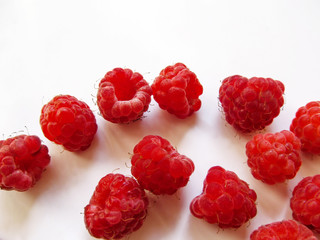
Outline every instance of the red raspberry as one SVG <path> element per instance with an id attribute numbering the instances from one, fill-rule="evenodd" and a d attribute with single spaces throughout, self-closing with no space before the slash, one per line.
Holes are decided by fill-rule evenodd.
<path id="1" fill-rule="evenodd" d="M 254 135 L 253 139 L 246 144 L 246 153 L 248 157 L 247 163 L 251 170 L 252 175 L 257 179 L 261 180 L 266 183 L 271 184 L 284 182 L 285 180 L 294 178 L 301 165 L 300 149 L 301 145 L 300 141 L 292 132 L 285 130 L 274 134 L 270 133 Z"/>
<path id="2" fill-rule="evenodd" d="M 306 106 L 300 107 L 296 113 L 296 115 L 291 124 L 290 129 L 301 141 L 302 146 L 302 150 L 315 154 L 320 154 L 320 101 L 309 102 Z"/>
<path id="3" fill-rule="evenodd" d="M 120 239 L 139 229 L 142 225 L 147 213 L 148 199 L 143 188 L 138 184 L 134 178 L 125 176 L 121 174 L 108 174 L 100 180 L 93 194 L 89 203 L 85 208 L 84 218 L 86 227 L 91 235 L 97 238 L 114 239 Z"/>
<path id="4" fill-rule="evenodd" d="M 40 179 L 43 172 L 50 162 L 50 158 L 47 146 L 41 144 L 41 140 L 36 136 L 20 135 L 15 137 L 0 141 L 0 188 L 6 190 L 10 190 L 25 191 L 29 189 L 34 186 L 36 182 Z"/>
<path id="5" fill-rule="evenodd" d="M 148 83 L 144 80 L 142 75 L 136 72 L 133 73 L 130 69 L 115 68 L 111 71 L 107 72 L 102 80 L 100 81 L 97 96 L 97 104 L 102 115 L 105 119 L 114 123 L 128 123 L 139 119 L 148 108 L 151 101 L 152 90 Z"/>
<path id="6" fill-rule="evenodd" d="M 164 194 L 173 194 L 180 188 L 186 186 L 189 180 L 190 175 L 194 172 L 194 163 L 187 157 L 178 153 L 168 141 L 159 136 L 149 135 L 143 138 L 134 148 L 134 153 L 131 160 L 132 167 L 131 168 L 131 172 L 143 188 L 148 190 L 157 195 Z"/>
<path id="7" fill-rule="evenodd" d="M 45 137 L 54 142 L 63 145 L 66 150 L 73 151 L 85 150 L 90 146 L 97 129 L 96 119 L 94 115 L 87 104 L 70 95 L 58 95 L 45 105 L 43 107 L 41 112 L 40 121 L 41 127 Z"/>
<path id="8" fill-rule="evenodd" d="M 223 80 L 219 90 L 219 99 L 225 115 L 226 121 L 235 128 L 243 132 L 249 132 L 262 129 L 271 124 L 274 118 L 279 115 L 281 106 L 284 104 L 283 94 L 285 88 L 282 82 L 268 78 L 255 77 L 248 79 L 238 75 L 234 75 Z"/>
<path id="9" fill-rule="evenodd" d="M 293 214 L 293 218 L 298 221 L 310 228 L 320 233 L 320 173 L 319 175 L 311 176 L 305 178 L 300 181 L 294 189 L 292 195 L 290 202 L 290 206 L 292 210 Z"/>
<path id="10" fill-rule="evenodd" d="M 250 189 L 248 184 L 244 181 L 238 178 L 238 177 L 233 171 L 227 171 L 221 167 L 216 166 L 209 169 L 208 173 L 204 181 L 204 185 L 202 194 L 194 198 L 191 203 L 190 206 L 191 213 L 198 218 L 202 218 L 212 224 L 217 223 L 222 228 L 238 228 L 256 215 L 257 211 L 255 203 L 257 196 L 254 190 Z"/>
<path id="11" fill-rule="evenodd" d="M 293 220 L 283 220 L 285 221 L 275 222 L 261 226 L 253 232 L 250 236 L 250 240 L 317 240 L 317 238 L 310 229 L 309 229 L 303 225 Z"/>
<path id="12" fill-rule="evenodd" d="M 156 78 L 151 86 L 153 91 L 155 101 L 159 104 L 160 108 L 166 110 L 170 113 L 175 115 L 180 118 L 185 118 L 189 116 L 194 112 L 199 110 L 201 106 L 201 102 L 198 97 L 203 93 L 203 88 L 198 80 L 196 75 L 191 71 L 182 63 L 177 63 L 172 66 L 168 66 L 160 72 L 160 75 Z"/>

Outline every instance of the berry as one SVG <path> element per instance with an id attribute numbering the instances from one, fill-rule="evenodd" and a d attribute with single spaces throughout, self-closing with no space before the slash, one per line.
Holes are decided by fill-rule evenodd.
<path id="1" fill-rule="evenodd" d="M 102 80 L 100 81 L 97 96 L 97 103 L 100 111 L 104 119 L 114 123 L 128 123 L 138 119 L 148 110 L 151 100 L 152 90 L 148 83 L 144 80 L 142 75 L 136 72 L 133 73 L 130 69 L 115 68 L 111 71 L 107 72 Z"/>
<path id="2" fill-rule="evenodd" d="M 143 188 L 148 190 L 157 195 L 164 194 L 173 194 L 180 188 L 186 186 L 189 180 L 190 175 L 194 172 L 194 164 L 191 159 L 190 159 L 184 155 L 179 154 L 167 140 L 159 136 L 151 135 L 147 135 L 134 147 L 134 153 L 131 159 L 131 172 Z"/>
<path id="3" fill-rule="evenodd" d="M 302 150 L 308 152 L 315 154 L 320 154 L 320 101 L 314 101 L 310 102 L 304 106 L 299 108 L 291 124 L 290 129 L 301 141 L 302 146 Z"/>
<path id="4" fill-rule="evenodd" d="M 320 233 L 320 173 L 319 175 L 311 176 L 302 179 L 295 187 L 293 191 L 292 196 L 290 200 L 290 206 L 292 210 L 293 218 L 298 221 L 305 225 L 311 229 L 316 231 Z"/>
<path id="5" fill-rule="evenodd" d="M 257 196 L 254 190 L 250 189 L 248 184 L 244 181 L 238 178 L 238 177 L 234 172 L 226 170 L 218 166 L 216 166 L 209 169 L 208 173 L 204 181 L 203 191 L 202 194 L 193 199 L 190 205 L 190 210 L 193 215 L 198 218 L 201 218 L 212 224 L 217 223 L 220 228 L 238 228 L 256 215 L 257 211 L 255 203 Z"/>
<path id="6" fill-rule="evenodd" d="M 54 142 L 63 145 L 66 150 L 73 151 L 78 151 L 87 149 L 90 145 L 97 130 L 96 120 L 94 115 L 87 104 L 70 95 L 58 95 L 41 108 L 40 124 L 45 137 Z"/>
<path id="7" fill-rule="evenodd" d="M 243 132 L 251 132 L 256 130 L 260 130 L 271 124 L 274 118 L 279 115 L 280 109 L 284 103 L 283 95 L 285 87 L 282 82 L 268 78 L 254 77 L 249 79 L 238 75 L 234 75 L 223 80 L 219 90 L 219 99 L 223 110 L 225 114 L 226 121 L 234 127 L 234 128 Z"/>
<path id="8" fill-rule="evenodd" d="M 142 225 L 147 213 L 148 199 L 144 191 L 134 178 L 125 176 L 121 174 L 108 174 L 101 179 L 96 187 L 89 203 L 85 208 L 84 216 L 86 228 L 93 237 L 108 239 L 120 239 L 139 229 Z"/>
<path id="9" fill-rule="evenodd" d="M 199 97 L 203 92 L 203 88 L 198 80 L 196 75 L 191 71 L 182 63 L 177 63 L 171 66 L 168 66 L 160 72 L 159 76 L 155 78 L 154 82 L 151 86 L 153 91 L 155 101 L 159 104 L 160 108 L 166 110 L 170 113 L 175 115 L 178 117 L 183 119 L 189 116 L 194 112 L 199 110 L 201 106 L 201 102 Z"/>
<path id="10" fill-rule="evenodd" d="M 246 144 L 246 153 L 248 157 L 248 165 L 251 169 L 252 175 L 257 179 L 261 180 L 266 183 L 271 184 L 284 182 L 285 180 L 294 178 L 301 165 L 300 149 L 301 145 L 300 141 L 292 132 L 285 130 L 274 134 L 270 133 L 255 135 L 251 141 Z"/>
<path id="11" fill-rule="evenodd" d="M 250 236 L 250 240 L 318 240 L 315 236 L 312 231 L 303 225 L 293 220 L 283 220 L 285 221 L 275 222 L 261 226 L 253 232 Z"/>
<path id="12" fill-rule="evenodd" d="M 31 135 L 21 135 L 1 141 L 0 142 L 0 188 L 6 190 L 26 191 L 27 190 L 34 186 L 36 182 L 40 179 L 43 172 L 46 168 L 50 162 L 50 158 L 47 146 L 41 144 L 41 140 L 37 136 Z"/>

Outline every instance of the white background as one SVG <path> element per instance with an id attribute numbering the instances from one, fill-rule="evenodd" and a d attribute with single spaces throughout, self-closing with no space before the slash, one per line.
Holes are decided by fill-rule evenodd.
<path id="1" fill-rule="evenodd" d="M 238 133 L 226 123 L 218 105 L 218 90 L 222 80 L 231 75 L 238 74 L 248 77 L 269 77 L 282 81 L 285 85 L 285 103 L 280 114 L 264 132 L 273 132 L 288 129 L 297 109 L 312 100 L 319 100 L 320 80 L 320 0 L 216 1 L 211 0 L 183 1 L 144 1 L 140 0 L 116 1 L 99 0 L 86 1 L 0 0 L 0 133 L 2 138 L 24 133 L 37 134 L 49 148 L 52 159 L 51 164 L 35 187 L 26 192 L 0 191 L 0 240 L 38 240 L 42 239 L 87 240 L 93 239 L 86 230 L 83 219 L 83 209 L 88 202 L 99 179 L 109 173 L 114 172 L 130 175 L 130 155 L 135 144 L 147 134 L 157 134 L 169 140 L 181 153 L 186 155 L 194 161 L 196 168 L 187 186 L 172 196 L 155 196 L 149 193 L 150 201 L 149 213 L 141 229 L 130 235 L 129 240 L 170 239 L 229 239 L 233 240 L 248 239 L 250 233 L 260 225 L 291 218 L 289 199 L 294 186 L 304 177 L 320 173 L 320 157 L 303 153 L 303 164 L 295 179 L 283 184 L 269 186 L 253 178 L 246 163 L 245 144 L 254 134 L 244 135 Z M 142 120 L 128 125 L 119 125 L 107 122 L 98 113 L 95 98 L 99 81 L 105 73 L 116 67 L 126 67 L 141 73 L 150 84 L 163 68 L 177 62 L 183 62 L 197 75 L 204 88 L 201 109 L 191 117 L 181 120 L 159 109 L 158 104 L 152 101 L 148 112 Z M 202 183 L 209 168 L 217 164 L 236 173 L 257 192 L 257 216 L 237 230 L 231 229 L 222 230 L 192 216 L 189 210 L 190 201 L 202 191 Z M 72 153 L 48 141 L 42 134 L 39 123 L 41 107 L 57 94 L 70 94 L 87 103 L 95 113 L 98 124 L 98 131 L 90 148 L 84 152 Z"/>

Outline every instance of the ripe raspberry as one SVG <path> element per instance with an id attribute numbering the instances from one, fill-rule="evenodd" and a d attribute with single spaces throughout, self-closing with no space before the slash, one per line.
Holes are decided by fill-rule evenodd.
<path id="1" fill-rule="evenodd" d="M 111 71 L 107 72 L 102 80 L 100 81 L 97 96 L 97 104 L 102 115 L 105 119 L 114 123 L 128 123 L 139 119 L 148 108 L 151 101 L 152 90 L 142 75 L 136 72 L 133 73 L 130 69 L 115 68 Z"/>
<path id="2" fill-rule="evenodd" d="M 262 129 L 271 124 L 274 118 L 279 115 L 281 106 L 284 104 L 283 94 L 285 88 L 282 82 L 268 78 L 261 78 L 255 77 L 248 79 L 238 75 L 234 75 L 223 80 L 219 90 L 219 99 L 225 115 L 226 121 L 235 128 L 243 132 L 249 132 Z"/>
<path id="3" fill-rule="evenodd" d="M 248 157 L 247 163 L 251 170 L 252 175 L 257 179 L 261 180 L 266 183 L 271 184 L 284 182 L 285 180 L 294 178 L 301 165 L 300 149 L 301 145 L 300 141 L 292 132 L 285 130 L 274 134 L 270 133 L 254 135 L 253 139 L 246 144 L 246 153 Z"/>
<path id="4" fill-rule="evenodd" d="M 42 108 L 40 119 L 40 124 L 45 137 L 54 142 L 63 145 L 66 150 L 73 151 L 78 151 L 87 149 L 90 145 L 97 130 L 96 120 L 94 115 L 87 104 L 69 95 L 58 95 L 45 105 Z"/>
<path id="5" fill-rule="evenodd" d="M 311 229 L 316 231 L 320 233 L 320 173 L 319 175 L 311 176 L 305 178 L 300 181 L 294 189 L 292 195 L 290 202 L 290 206 L 292 210 L 293 214 L 293 218 L 298 221 L 305 225 Z"/>
<path id="6" fill-rule="evenodd" d="M 185 118 L 189 116 L 194 112 L 199 110 L 201 106 L 201 102 L 199 97 L 203 92 L 203 88 L 198 80 L 196 75 L 191 71 L 182 63 L 177 63 L 172 66 L 168 66 L 160 72 L 160 75 L 156 78 L 151 86 L 153 91 L 155 101 L 159 104 L 160 108 L 166 110 L 170 113 L 175 115 L 180 118 Z"/>
<path id="7" fill-rule="evenodd" d="M 310 102 L 304 106 L 299 108 L 294 119 L 293 120 L 290 129 L 301 141 L 302 146 L 302 150 L 315 154 L 320 154 L 320 101 L 314 101 Z"/>
<path id="8" fill-rule="evenodd" d="M 6 190 L 10 190 L 25 191 L 29 189 L 34 186 L 36 182 L 40 179 L 43 172 L 50 162 L 50 157 L 48 153 L 48 148 L 44 145 L 41 144 L 41 140 L 36 136 L 20 135 L 15 137 L 0 141 L 0 188 Z"/>
<path id="9" fill-rule="evenodd" d="M 157 195 L 164 194 L 174 194 L 179 188 L 183 187 L 188 183 L 190 175 L 194 172 L 194 163 L 187 157 L 178 153 L 168 141 L 159 136 L 149 135 L 143 138 L 134 148 L 134 153 L 131 160 L 132 167 L 131 168 L 131 172 L 143 188 L 148 190 Z"/>
<path id="10" fill-rule="evenodd" d="M 315 236 L 312 231 L 303 225 L 293 220 L 283 220 L 285 221 L 275 222 L 261 226 L 253 232 L 250 236 L 250 240 L 318 240 Z"/>
<path id="11" fill-rule="evenodd" d="M 84 218 L 86 227 L 91 235 L 97 238 L 114 239 L 119 239 L 139 229 L 142 225 L 147 213 L 148 200 L 144 190 L 141 187 L 132 177 L 127 177 L 121 174 L 108 174 L 100 180 L 93 194 L 89 203 L 85 208 Z"/>
<path id="12" fill-rule="evenodd" d="M 209 169 L 208 173 L 205 180 L 202 194 L 193 199 L 190 205 L 190 210 L 193 215 L 198 218 L 202 218 L 208 222 L 213 224 L 216 223 L 222 228 L 238 228 L 256 215 L 257 211 L 255 203 L 257 196 L 254 190 L 250 189 L 248 184 L 244 181 L 238 178 L 238 177 L 233 171 L 227 171 L 221 167 L 217 166 Z"/>

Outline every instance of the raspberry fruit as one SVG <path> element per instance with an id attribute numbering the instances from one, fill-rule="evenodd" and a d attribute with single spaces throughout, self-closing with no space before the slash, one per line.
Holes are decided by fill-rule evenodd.
<path id="1" fill-rule="evenodd" d="M 95 117 L 93 113 L 85 102 L 81 101 L 74 97 L 69 95 L 58 95 L 45 105 L 42 108 L 40 119 L 40 124 L 45 137 L 54 142 L 63 145 L 66 150 L 73 151 L 78 151 L 87 149 L 90 145 L 97 130 L 97 126 Z"/>
<path id="2" fill-rule="evenodd" d="M 89 203 L 85 208 L 84 216 L 86 228 L 93 237 L 108 239 L 120 239 L 139 229 L 142 225 L 147 213 L 148 199 L 143 188 L 138 184 L 134 178 L 125 176 L 121 174 L 108 174 L 99 181 Z"/>
<path id="3" fill-rule="evenodd" d="M 293 218 L 298 221 L 305 225 L 311 229 L 316 231 L 320 233 L 320 175 L 310 176 L 303 179 L 297 184 L 293 191 L 292 196 L 290 200 L 290 205 L 293 214 Z"/>
<path id="4" fill-rule="evenodd" d="M 193 199 L 190 205 L 190 210 L 193 215 L 198 218 L 201 218 L 212 224 L 217 223 L 220 228 L 238 228 L 256 215 L 257 211 L 255 203 L 257 196 L 254 190 L 250 189 L 248 184 L 244 181 L 238 178 L 238 177 L 234 172 L 226 170 L 218 166 L 216 166 L 209 169 L 208 173 L 204 181 L 203 193 Z"/>
<path id="5" fill-rule="evenodd" d="M 302 150 L 308 152 L 315 154 L 320 154 L 320 101 L 314 101 L 310 102 L 304 106 L 299 108 L 291 124 L 290 129 L 301 141 L 302 146 Z"/>
<path id="6" fill-rule="evenodd" d="M 190 175 L 194 172 L 194 164 L 191 159 L 190 159 L 184 155 L 179 154 L 167 140 L 159 136 L 149 135 L 143 138 L 134 148 L 134 153 L 131 159 L 131 173 L 137 180 L 144 189 L 148 190 L 157 195 L 164 194 L 173 194 L 180 188 L 186 186 L 189 180 Z"/>
<path id="7" fill-rule="evenodd" d="M 40 179 L 43 172 L 46 168 L 50 162 L 50 158 L 47 146 L 41 144 L 41 140 L 37 136 L 31 135 L 21 135 L 1 141 L 0 142 L 0 188 L 6 190 L 26 191 L 27 190 L 34 186 L 36 182 Z"/>
<path id="8" fill-rule="evenodd" d="M 107 72 L 102 80 L 100 81 L 97 96 L 97 103 L 100 111 L 104 119 L 114 123 L 128 123 L 138 119 L 148 110 L 151 100 L 152 90 L 148 83 L 144 80 L 142 75 L 129 69 L 115 68 L 111 71 Z"/>
<path id="9" fill-rule="evenodd" d="M 183 63 L 177 63 L 171 66 L 168 66 L 160 72 L 159 76 L 155 78 L 154 82 L 151 86 L 153 91 L 155 101 L 159 104 L 160 108 L 166 110 L 170 113 L 175 115 L 178 117 L 183 119 L 189 116 L 194 112 L 199 110 L 201 106 L 201 102 L 199 97 L 203 92 L 203 88 L 195 74 L 187 68 Z"/>
<path id="10" fill-rule="evenodd" d="M 280 109 L 284 103 L 283 95 L 285 87 L 282 82 L 268 78 L 254 77 L 249 79 L 238 75 L 234 75 L 223 80 L 219 90 L 219 98 L 223 110 L 225 114 L 226 121 L 234 127 L 234 128 L 243 132 L 249 132 L 262 129 L 271 124 L 274 118 L 279 115 Z"/>
<path id="11" fill-rule="evenodd" d="M 293 220 L 285 220 L 283 221 L 270 223 L 270 224 L 260 226 L 260 227 L 253 232 L 250 236 L 250 240 L 318 240 L 315 236 L 312 231 L 303 225 Z"/>
<path id="12" fill-rule="evenodd" d="M 251 170 L 252 175 L 257 179 L 261 180 L 266 183 L 271 184 L 284 182 L 285 180 L 294 178 L 301 165 L 300 149 L 301 145 L 300 141 L 292 132 L 285 130 L 274 134 L 270 133 L 255 135 L 251 141 L 246 144 L 246 154 L 248 157 L 247 163 Z"/>

